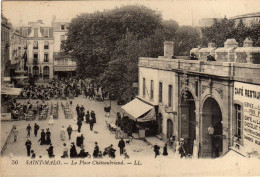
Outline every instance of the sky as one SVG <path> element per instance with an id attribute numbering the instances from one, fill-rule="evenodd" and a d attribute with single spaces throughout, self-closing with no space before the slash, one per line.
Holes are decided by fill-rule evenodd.
<path id="1" fill-rule="evenodd" d="M 97 1 L 2 1 L 2 14 L 9 19 L 14 26 L 25 25 L 30 21 L 42 20 L 47 25 L 51 25 L 52 16 L 55 15 L 57 19 L 71 19 L 82 13 L 88 12 L 89 13 L 97 11 L 101 11 L 130 4 L 135 4 L 144 5 L 161 13 L 164 20 L 168 20 L 171 19 L 177 21 L 181 25 L 197 25 L 199 20 L 202 18 L 223 18 L 224 16 L 229 17 L 255 12 L 260 12 L 260 0 L 160 0 L 145 0 L 111 1 L 108 0 L 104 1 L 95 0 Z"/>

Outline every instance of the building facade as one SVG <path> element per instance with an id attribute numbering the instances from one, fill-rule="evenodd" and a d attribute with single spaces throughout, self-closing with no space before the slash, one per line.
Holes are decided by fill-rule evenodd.
<path id="1" fill-rule="evenodd" d="M 57 20 L 55 16 L 53 16 L 52 25 L 54 33 L 54 75 L 56 78 L 61 77 L 73 76 L 77 73 L 75 72 L 76 68 L 76 62 L 71 60 L 70 56 L 63 53 L 62 49 L 62 45 L 65 40 L 67 39 L 67 35 L 69 23 L 67 20 Z"/>
<path id="2" fill-rule="evenodd" d="M 11 27 L 10 23 L 9 23 L 7 18 L 3 16 L 1 16 L 1 53 L 1 84 L 3 84 L 7 83 L 11 81 L 10 76 L 10 49 Z"/>
<path id="3" fill-rule="evenodd" d="M 193 49 L 193 51 L 198 51 L 199 60 L 171 59 L 169 57 L 149 58 L 139 58 L 139 98 L 154 105 L 158 105 L 158 113 L 157 117 L 158 133 L 162 136 L 165 141 L 169 138 L 173 136 L 177 139 L 184 138 L 186 152 L 192 155 L 200 157 L 218 157 L 223 155 L 228 152 L 229 148 L 233 146 L 233 137 L 239 135 L 241 144 L 252 137 L 247 134 L 247 138 L 240 133 L 250 124 L 245 124 L 246 121 L 238 122 L 246 119 L 238 111 L 242 112 L 246 99 L 239 102 L 240 107 L 237 106 L 239 98 L 234 97 L 234 84 L 239 83 L 244 83 L 252 85 L 252 89 L 256 95 L 254 99 L 259 101 L 260 70 L 259 59 L 260 48 L 249 46 L 252 42 L 247 39 L 244 44 L 244 47 L 237 47 L 237 42 L 232 39 L 225 42 L 225 48 L 215 49 L 215 54 L 216 62 L 209 62 L 204 59 L 205 52 L 213 51 L 211 44 L 209 50 Z M 247 150 L 243 153 L 250 153 L 254 151 L 260 152 L 259 140 L 255 138 L 254 149 Z M 255 131 L 254 136 L 259 135 L 259 126 L 257 130 L 246 130 L 249 132 Z M 259 105 L 254 104 L 254 109 L 258 109 Z M 165 46 L 172 51 L 173 46 Z M 194 151 L 194 146 L 198 147 L 198 151 Z M 260 121 L 258 116 L 254 120 Z M 259 110 L 255 110 L 257 115 Z"/>
<path id="4" fill-rule="evenodd" d="M 244 24 L 245 25 L 248 27 L 250 27 L 252 25 L 260 22 L 260 12 L 254 12 L 256 13 L 252 13 L 240 15 L 232 17 L 229 19 L 233 19 L 237 25 L 240 21 L 241 19 Z"/>
<path id="5" fill-rule="evenodd" d="M 53 78 L 53 48 L 54 42 L 53 29 L 51 26 L 47 26 L 40 20 L 39 20 L 35 22 L 28 22 L 28 26 L 19 28 L 21 34 L 25 35 L 26 36 L 27 48 L 27 64 L 26 64 L 29 77 L 33 77 L 40 81 L 48 80 Z"/>

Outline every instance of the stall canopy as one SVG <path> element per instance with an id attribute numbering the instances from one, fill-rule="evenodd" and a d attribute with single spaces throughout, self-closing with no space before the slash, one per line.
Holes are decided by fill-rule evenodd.
<path id="1" fill-rule="evenodd" d="M 20 88 L 2 88 L 1 90 L 1 94 L 12 95 L 19 95 L 21 93 L 22 89 Z"/>
<path id="2" fill-rule="evenodd" d="M 139 99 L 137 98 L 135 98 L 135 99 L 125 105 L 121 107 L 126 113 L 130 115 L 130 119 L 131 118 L 139 122 L 144 122 L 149 121 L 156 120 L 155 114 L 155 110 L 153 106 L 150 105 L 145 103 Z"/>

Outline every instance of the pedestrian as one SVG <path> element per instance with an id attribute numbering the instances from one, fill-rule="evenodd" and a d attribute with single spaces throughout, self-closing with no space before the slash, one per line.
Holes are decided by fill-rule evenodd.
<path id="1" fill-rule="evenodd" d="M 27 138 L 27 140 L 25 144 L 27 151 L 27 156 L 30 157 L 30 152 L 32 144 L 29 138 Z"/>
<path id="2" fill-rule="evenodd" d="M 80 118 L 77 122 L 78 128 L 78 132 L 82 132 L 81 131 L 82 122 Z"/>
<path id="3" fill-rule="evenodd" d="M 166 156 L 168 155 L 167 148 L 167 144 L 165 144 L 163 150 L 163 155 Z"/>
<path id="4" fill-rule="evenodd" d="M 51 134 L 49 130 L 49 128 L 46 129 L 46 135 L 45 133 L 46 137 L 46 143 L 48 146 L 51 142 L 51 137 L 50 139 Z"/>
<path id="5" fill-rule="evenodd" d="M 82 134 L 78 133 L 76 139 L 76 144 L 79 148 L 81 145 L 81 135 Z"/>
<path id="6" fill-rule="evenodd" d="M 111 108 L 111 106 L 105 106 L 104 109 L 105 113 L 105 117 L 108 117 L 109 119 Z"/>
<path id="7" fill-rule="evenodd" d="M 31 137 L 30 136 L 31 131 L 31 127 L 29 123 L 26 129 L 27 131 L 27 138 Z"/>
<path id="8" fill-rule="evenodd" d="M 125 142 L 122 137 L 120 141 L 119 140 L 118 146 L 120 149 L 120 154 L 121 156 L 124 152 Z"/>
<path id="9" fill-rule="evenodd" d="M 37 137 L 38 131 L 40 127 L 40 126 L 35 123 L 34 128 L 34 133 L 35 137 Z"/>
<path id="10" fill-rule="evenodd" d="M 160 154 L 159 151 L 160 148 L 157 144 L 157 142 L 154 146 L 155 158 Z"/>
<path id="11" fill-rule="evenodd" d="M 32 154 L 31 158 L 34 159 L 35 159 L 36 155 L 34 152 L 34 150 L 31 150 L 31 154 Z"/>
<path id="12" fill-rule="evenodd" d="M 51 158 L 55 156 L 53 153 L 53 149 L 54 149 L 52 145 L 52 143 L 50 143 L 50 145 L 48 149 L 45 149 L 49 152 L 48 153 L 49 158 Z"/>
<path id="13" fill-rule="evenodd" d="M 93 157 L 96 158 L 98 157 L 99 153 L 99 147 L 97 142 L 95 142 L 95 145 L 93 153 Z"/>
<path id="14" fill-rule="evenodd" d="M 110 158 L 115 158 L 115 151 L 117 151 L 113 148 L 113 144 L 111 144 L 109 148 L 108 153 Z"/>
<path id="15" fill-rule="evenodd" d="M 88 110 L 85 116 L 86 120 L 86 123 L 88 124 L 90 120 L 90 115 Z"/>
<path id="16" fill-rule="evenodd" d="M 121 115 L 118 111 L 117 113 L 116 120 L 116 124 L 119 128 L 121 125 Z"/>
<path id="17" fill-rule="evenodd" d="M 14 137 L 14 141 L 15 143 L 18 137 L 18 131 L 15 126 L 14 129 L 12 133 Z"/>
<path id="18" fill-rule="evenodd" d="M 44 145 L 46 141 L 45 140 L 45 135 L 44 128 L 43 130 L 42 128 L 41 137 L 38 142 L 40 141 L 40 145 Z"/>
<path id="19" fill-rule="evenodd" d="M 186 155 L 184 147 L 184 138 L 180 138 L 179 146 L 178 150 L 181 158 L 184 157 L 186 157 Z"/>
<path id="20" fill-rule="evenodd" d="M 65 133 L 65 129 L 63 125 L 60 133 L 60 136 L 62 141 L 65 141 L 66 136 Z"/>
<path id="21" fill-rule="evenodd" d="M 67 129 L 69 140 L 71 139 L 71 135 L 73 130 L 72 129 L 71 125 L 69 125 L 69 127 Z"/>
<path id="22" fill-rule="evenodd" d="M 68 149 L 66 145 L 66 143 L 64 143 L 63 146 L 63 156 L 62 154 L 61 158 L 67 158 L 68 156 Z"/>
<path id="23" fill-rule="evenodd" d="M 89 123 L 90 127 L 90 130 L 93 131 L 94 121 L 94 120 L 95 119 L 91 118 Z"/>
<path id="24" fill-rule="evenodd" d="M 53 125 L 54 123 L 54 119 L 52 118 L 55 116 L 51 114 L 48 122 L 49 125 Z"/>
<path id="25" fill-rule="evenodd" d="M 75 144 L 74 143 L 74 142 L 71 143 L 70 154 L 70 158 L 74 158 L 77 157 L 77 153 Z"/>

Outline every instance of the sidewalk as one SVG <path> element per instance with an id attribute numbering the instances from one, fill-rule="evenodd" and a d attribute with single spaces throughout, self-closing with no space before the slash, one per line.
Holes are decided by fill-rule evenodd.
<path id="1" fill-rule="evenodd" d="M 165 144 L 166 143 L 155 136 L 151 136 L 153 137 L 145 137 L 144 141 L 148 144 L 153 147 L 156 143 L 160 148 L 160 155 L 164 154 L 163 153 L 163 148 Z M 170 158 L 176 158 L 175 155 L 175 154 L 171 148 L 167 147 L 168 155 L 167 157 Z"/>
<path id="2" fill-rule="evenodd" d="M 13 125 L 7 123 L 3 123 L 3 122 L 1 123 L 5 125 L 1 127 L 1 154 L 5 151 L 7 144 L 8 140 L 12 137 L 11 132 L 13 129 Z"/>

